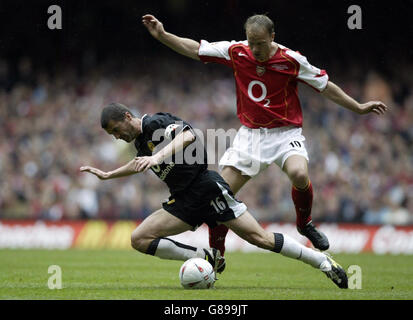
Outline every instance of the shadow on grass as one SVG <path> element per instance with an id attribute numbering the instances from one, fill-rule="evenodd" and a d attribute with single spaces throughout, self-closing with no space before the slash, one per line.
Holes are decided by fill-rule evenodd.
<path id="1" fill-rule="evenodd" d="M 138 290 L 142 291 L 163 290 L 183 290 L 186 292 L 197 291 L 197 292 L 205 290 L 206 291 L 219 291 L 224 290 L 240 292 L 240 290 L 307 290 L 310 288 L 298 287 L 280 287 L 258 286 L 216 286 L 210 290 L 200 289 L 184 289 L 183 287 L 175 285 L 144 286 L 134 285 L 115 286 L 103 285 L 89 285 L 85 286 L 73 285 L 69 285 L 63 289 L 73 289 L 96 290 Z M 319 288 L 320 290 L 324 290 L 324 288 Z M 316 288 L 312 288 L 313 291 Z"/>

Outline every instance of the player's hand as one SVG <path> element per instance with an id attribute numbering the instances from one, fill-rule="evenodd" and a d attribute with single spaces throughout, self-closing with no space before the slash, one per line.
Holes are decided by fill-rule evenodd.
<path id="1" fill-rule="evenodd" d="M 373 112 L 379 115 L 383 115 L 388 109 L 388 108 L 383 102 L 379 101 L 372 101 L 362 104 L 360 104 L 359 109 L 359 114 L 366 114 L 372 112 Z"/>
<path id="2" fill-rule="evenodd" d="M 157 157 L 155 156 L 148 156 L 144 157 L 136 157 L 134 160 L 134 169 L 138 172 L 143 172 L 151 168 L 151 167 L 159 164 L 159 161 Z"/>
<path id="3" fill-rule="evenodd" d="M 166 32 L 165 31 L 163 27 L 163 24 L 152 15 L 147 14 L 142 17 L 142 21 L 143 25 L 147 28 L 150 33 L 154 38 L 158 39 L 161 34 Z"/>
<path id="4" fill-rule="evenodd" d="M 97 176 L 99 179 L 104 180 L 108 179 L 109 178 L 109 174 L 108 173 L 96 168 L 88 166 L 82 166 L 81 168 L 80 166 L 80 171 L 83 172 L 88 172 L 93 174 Z"/>

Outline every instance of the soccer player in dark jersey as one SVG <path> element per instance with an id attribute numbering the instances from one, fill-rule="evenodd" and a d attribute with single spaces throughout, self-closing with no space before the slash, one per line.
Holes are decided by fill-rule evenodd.
<path id="1" fill-rule="evenodd" d="M 203 40 L 199 42 L 191 39 L 179 37 L 164 30 L 163 24 L 152 15 L 143 15 L 142 22 L 153 37 L 177 52 L 190 58 L 207 63 L 211 62 L 225 65 L 232 68 L 235 80 L 237 101 L 237 115 L 242 125 L 234 139 L 232 147 L 228 149 L 222 157 L 219 164 L 222 175 L 235 195 L 250 178 L 256 176 L 274 162 L 286 173 L 292 184 L 291 194 L 296 212 L 296 223 L 298 231 L 309 239 L 316 248 L 326 251 L 329 247 L 329 242 L 326 236 L 316 228 L 312 222 L 311 213 L 313 197 L 313 190 L 308 171 L 308 155 L 304 144 L 305 138 L 302 134 L 302 112 L 297 90 L 298 81 L 303 82 L 322 94 L 326 98 L 358 114 L 366 114 L 371 112 L 381 115 L 387 110 L 387 106 L 378 100 L 361 104 L 346 94 L 336 85 L 330 81 L 327 72 L 310 64 L 305 56 L 274 41 L 274 22 L 267 15 L 255 15 L 248 18 L 244 26 L 247 40 L 241 41 L 226 41 L 210 42 Z M 225 237 L 228 229 L 222 225 L 210 230 L 210 246 L 219 248 L 223 255 L 225 248 Z"/>
<path id="2" fill-rule="evenodd" d="M 203 258 L 210 262 L 216 272 L 221 272 L 225 266 L 225 262 L 218 249 L 212 248 L 198 248 L 172 240 L 167 237 L 190 230 L 194 231 L 204 223 L 211 227 L 222 224 L 229 228 L 246 241 L 261 248 L 274 251 L 288 257 L 300 260 L 322 271 L 340 288 L 348 288 L 347 276 L 343 268 L 330 257 L 323 253 L 304 246 L 289 236 L 265 231 L 248 211 L 245 204 L 235 198 L 227 183 L 218 173 L 207 169 L 207 153 L 201 140 L 196 134 L 190 124 L 168 113 L 157 113 L 153 115 L 145 115 L 141 118 L 135 117 L 127 107 L 118 103 L 112 103 L 103 109 L 101 115 L 101 125 L 106 132 L 129 143 L 133 142 L 137 150 L 137 156 L 123 166 L 112 171 L 106 172 L 90 166 L 81 166 L 80 171 L 89 172 L 104 180 L 128 176 L 151 169 L 157 176 L 167 184 L 171 194 L 168 201 L 162 203 L 163 207 L 150 215 L 131 233 L 131 246 L 138 251 L 165 259 L 186 260 L 195 257 Z"/>

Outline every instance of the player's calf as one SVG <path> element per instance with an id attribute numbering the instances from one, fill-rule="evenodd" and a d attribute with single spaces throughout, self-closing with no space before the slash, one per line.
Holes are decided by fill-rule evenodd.
<path id="1" fill-rule="evenodd" d="M 216 271 L 222 272 L 225 267 L 225 259 L 220 255 L 219 250 L 213 249 L 197 248 L 171 239 L 166 237 L 151 238 L 138 232 L 133 232 L 131 239 L 132 247 L 140 252 L 158 257 L 162 259 L 186 261 L 191 258 L 200 258 L 205 259 L 210 262 Z"/>
<path id="2" fill-rule="evenodd" d="M 230 229 L 243 239 L 252 244 L 264 249 L 271 250 L 274 248 L 274 238 L 273 233 L 265 231 L 258 223 L 254 217 L 246 210 L 242 215 L 225 223 Z"/>
<path id="3" fill-rule="evenodd" d="M 310 181 L 305 188 L 301 189 L 297 188 L 293 184 L 291 192 L 292 199 L 295 207 L 296 213 L 296 218 L 297 216 L 296 223 L 298 228 L 303 229 L 311 220 L 311 215 L 313 196 L 313 189 Z"/>
<path id="4" fill-rule="evenodd" d="M 270 250 L 272 250 L 274 246 L 273 239 L 273 233 L 265 231 L 264 229 L 251 233 L 245 235 L 244 238 L 247 241 L 251 244 L 263 249 Z"/>

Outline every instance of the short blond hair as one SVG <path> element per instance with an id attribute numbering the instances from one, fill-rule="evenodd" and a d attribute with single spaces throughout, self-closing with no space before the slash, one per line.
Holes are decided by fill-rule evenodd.
<path id="1" fill-rule="evenodd" d="M 274 26 L 274 22 L 265 14 L 256 14 L 254 15 L 249 17 L 246 21 L 244 25 L 244 29 L 247 30 L 247 26 L 248 27 L 252 25 L 256 25 L 264 28 L 269 32 L 267 33 L 272 34 L 275 30 Z"/>

